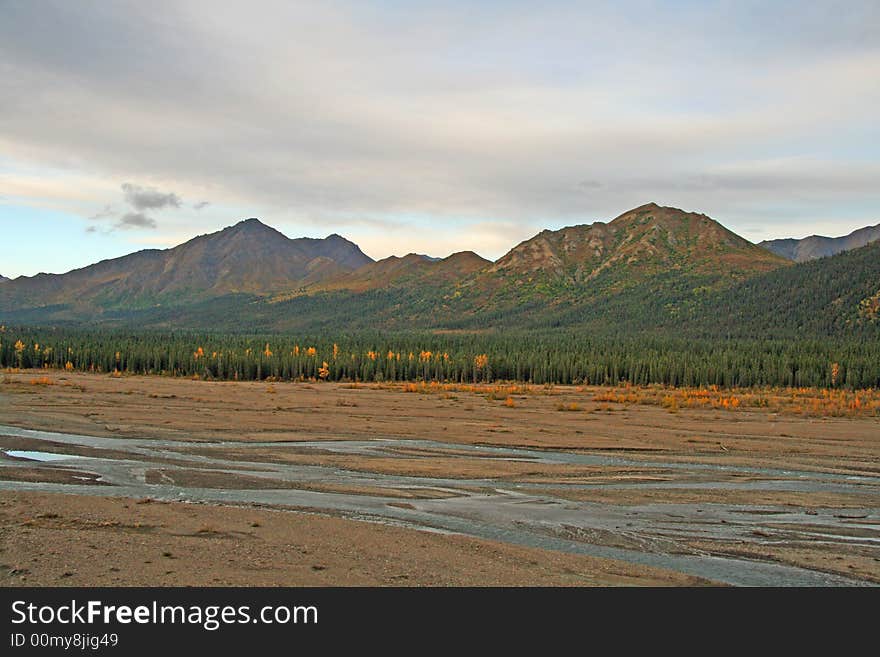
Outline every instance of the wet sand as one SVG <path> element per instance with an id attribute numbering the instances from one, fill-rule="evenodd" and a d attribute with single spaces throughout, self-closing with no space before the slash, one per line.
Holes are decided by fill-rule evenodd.
<path id="1" fill-rule="evenodd" d="M 140 586 L 187 585 L 290 586 L 350 585 L 354 586 L 521 585 L 585 586 L 590 585 L 698 585 L 701 580 L 655 569 L 625 567 L 613 561 L 524 548 L 459 536 L 432 534 L 402 528 L 315 515 L 260 509 L 41 494 L 0 492 L 0 546 L 0 585 Z"/>
<path id="2" fill-rule="evenodd" d="M 41 371 L 5 374 L 0 389 L 0 424 L 59 433 L 55 436 L 0 429 L 0 450 L 33 450 L 80 457 L 51 464 L 0 457 L 0 497 L 10 518 L 26 518 L 28 505 L 61 515 L 95 500 L 94 510 L 112 524 L 122 518 L 163 527 L 143 539 L 153 547 L 192 539 L 174 534 L 176 524 L 192 509 L 206 525 L 224 519 L 227 512 L 267 513 L 281 525 L 333 521 L 321 549 L 338 557 L 337 568 L 308 572 L 281 561 L 255 579 L 235 560 L 216 577 L 223 583 L 350 584 L 686 584 L 707 580 L 735 583 L 843 584 L 880 582 L 880 418 L 804 418 L 751 410 L 679 410 L 591 401 L 598 390 L 560 387 L 518 395 L 510 408 L 487 391 L 414 393 L 382 386 L 304 383 L 224 383 L 150 377 L 118 377 Z M 26 532 L 3 530 L 0 563 L 22 555 L 0 575 L 12 583 L 162 583 L 160 568 L 136 568 L 144 553 L 121 531 L 113 548 L 120 571 L 102 574 L 89 569 L 88 553 L 75 546 L 81 531 L 75 516 L 67 522 L 25 524 Z M 420 561 L 408 547 L 428 536 L 437 558 L 413 569 L 403 581 L 384 579 L 337 543 L 375 540 L 397 559 Z M 468 541 L 494 546 L 497 569 L 484 565 L 484 579 L 443 580 L 440 562 L 447 558 L 451 574 L 473 557 Z M 69 575 L 61 578 L 36 551 L 41 541 L 58 554 L 70 554 Z M 199 504 L 133 505 L 130 498 L 144 495 L 160 499 L 186 499 Z M 227 528 L 222 546 L 254 546 Z M 549 567 L 563 557 L 585 565 L 571 571 Z M 191 583 L 211 584 L 208 571 L 193 569 Z M 147 509 L 169 516 L 160 522 L 141 517 Z M 261 547 L 267 556 L 280 548 L 270 541 Z M 529 560 L 549 568 L 538 577 Z M 248 504 L 286 510 L 240 509 Z M 468 535 L 428 534 L 418 528 Z M 30 383 L 47 375 L 51 386 Z"/>

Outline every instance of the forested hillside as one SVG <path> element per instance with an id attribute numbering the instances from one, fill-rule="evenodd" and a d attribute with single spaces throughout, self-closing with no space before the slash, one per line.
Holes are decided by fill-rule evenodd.
<path id="1" fill-rule="evenodd" d="M 705 300 L 688 317 L 689 330 L 696 334 L 720 336 L 729 335 L 759 337 L 779 336 L 792 338 L 843 335 L 861 336 L 866 340 L 880 340 L 880 321 L 877 316 L 880 299 L 880 242 L 875 242 L 859 249 L 781 269 L 745 281 Z"/>

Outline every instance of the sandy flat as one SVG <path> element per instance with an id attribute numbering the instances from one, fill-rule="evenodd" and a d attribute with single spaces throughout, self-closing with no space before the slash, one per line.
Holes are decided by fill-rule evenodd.
<path id="1" fill-rule="evenodd" d="M 564 586 L 616 585 L 698 585 L 702 580 L 667 571 L 544 550 L 527 549 L 505 544 L 330 517 L 284 511 L 172 503 L 139 503 L 135 500 L 0 492 L 0 585 L 141 586 L 183 585 L 288 586 L 350 585 L 355 586 L 386 585 L 541 585 Z"/>
<path id="2" fill-rule="evenodd" d="M 671 524 L 676 530 L 690 521 L 713 531 L 672 537 L 674 549 L 763 560 L 880 583 L 880 538 L 875 517 L 880 509 L 880 417 L 802 417 L 752 409 L 671 411 L 657 406 L 592 401 L 602 389 L 565 387 L 525 389 L 508 403 L 489 387 L 458 391 L 407 392 L 400 386 L 300 383 L 217 382 L 40 371 L 4 373 L 0 389 L 0 424 L 122 440 L 104 448 L 0 435 L 0 450 L 44 450 L 101 459 L 124 459 L 126 439 L 179 441 L 144 459 L 139 476 L 148 485 L 239 491 L 301 490 L 376 498 L 393 507 L 432 510 L 425 503 L 519 488 L 556 504 L 607 505 L 696 514 Z M 301 512 L 195 504 L 137 504 L 132 500 L 4 491 L 0 576 L 9 583 L 132 584 L 172 583 L 293 584 L 691 584 L 698 580 L 678 573 L 611 560 Z M 104 483 L 72 464 L 26 463 L 12 468 L 6 458 L 0 465 L 0 482 Z M 618 531 L 583 528 L 571 535 L 600 544 L 630 545 L 632 531 L 623 526 Z M 774 514 L 791 515 L 791 523 L 814 517 L 838 529 L 773 527 Z M 347 473 L 335 481 L 277 474 L 277 467 Z M 565 462 L 558 454 L 604 455 L 626 461 L 604 464 Z M 838 535 L 846 513 L 862 514 L 858 540 Z M 350 453 L 333 448 L 340 441 L 360 441 L 375 447 Z M 650 527 L 633 544 L 658 541 Z M 773 488 L 789 479 L 807 488 Z M 810 489 L 810 482 L 830 482 L 830 487 Z M 743 513 L 738 533 L 729 531 Z M 658 535 L 669 536 L 661 518 Z"/>

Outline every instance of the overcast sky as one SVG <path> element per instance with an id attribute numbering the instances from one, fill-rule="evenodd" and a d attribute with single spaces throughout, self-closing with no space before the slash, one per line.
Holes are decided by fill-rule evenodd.
<path id="1" fill-rule="evenodd" d="M 819 233 L 837 236 L 880 219 L 880 2 L 606 2 L 280 2 L 0 0 L 0 273 L 7 276 L 64 271 L 146 247 L 167 247 L 254 215 L 292 237 L 343 234 L 374 258 L 418 252 L 440 257 L 466 248 L 493 259 L 543 228 L 605 220 L 649 201 L 706 213 L 751 240 Z"/>

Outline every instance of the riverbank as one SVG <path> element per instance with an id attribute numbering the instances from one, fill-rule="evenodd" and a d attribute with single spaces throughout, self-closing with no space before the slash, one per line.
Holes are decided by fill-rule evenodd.
<path id="1" fill-rule="evenodd" d="M 445 391 L 340 384 L 220 383 L 177 379 L 42 372 L 6 374 L 0 387 L 0 424 L 14 425 L 0 431 L 0 486 L 12 526 L 30 530 L 34 543 L 23 543 L 18 531 L 6 531 L 5 553 L 40 560 L 39 544 L 56 542 L 58 553 L 89 557 L 67 543 L 102 521 L 118 539 L 114 552 L 153 562 L 125 530 L 111 530 L 122 518 L 160 528 L 135 535 L 153 550 L 165 542 L 197 558 L 207 536 L 174 535 L 179 507 L 196 512 L 203 526 L 215 526 L 228 508 L 267 513 L 293 524 L 332 520 L 342 525 L 316 525 L 307 531 L 324 541 L 320 551 L 339 557 L 334 577 L 314 581 L 315 574 L 269 569 L 266 577 L 296 583 L 395 583 L 369 568 L 349 578 L 341 564 L 358 560 L 343 545 L 369 544 L 377 527 L 377 551 L 413 564 L 409 584 L 468 583 L 468 578 L 442 580 L 441 572 L 457 573 L 472 557 L 456 541 L 481 541 L 511 552 L 472 584 L 687 584 L 700 579 L 731 583 L 808 584 L 880 583 L 880 418 L 797 417 L 762 411 L 680 409 L 592 400 L 597 391 L 580 388 L 555 388 L 500 400 L 491 388 Z M 25 517 L 31 495 L 39 513 L 60 515 L 98 498 L 104 517 L 83 528 L 76 519 Z M 410 548 L 423 535 L 446 546 L 445 556 L 422 562 Z M 69 568 L 102 582 L 143 583 L 134 570 L 104 576 L 71 563 Z M 229 525 L 208 557 L 215 564 L 226 547 L 235 552 L 237 526 Z M 526 563 L 551 564 L 561 555 L 587 565 L 535 572 Z M 240 563 L 225 570 L 222 582 L 249 583 Z M 241 546 L 264 546 L 263 563 L 281 544 L 241 539 Z M 147 497 L 160 501 L 185 500 L 193 504 L 136 505 L 131 501 Z M 166 520 L 141 518 L 143 513 L 168 506 Z M 2 560 L 12 571 L 42 569 Z M 413 540 L 381 533 L 389 529 L 414 534 Z M 27 452 L 49 453 L 61 461 L 43 461 Z M 150 566 L 143 577 L 165 575 Z M 352 522 L 372 529 L 344 528 Z"/>

